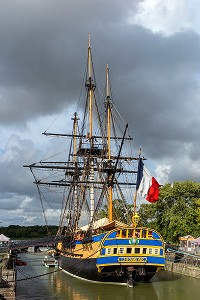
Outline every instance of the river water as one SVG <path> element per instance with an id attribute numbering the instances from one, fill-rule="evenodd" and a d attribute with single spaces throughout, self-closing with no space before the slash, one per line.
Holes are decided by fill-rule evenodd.
<path id="1" fill-rule="evenodd" d="M 20 259 L 27 261 L 27 266 L 18 267 L 17 276 L 17 287 L 16 291 L 17 295 L 17 300 L 32 300 L 30 299 L 41 300 L 111 300 L 113 299 L 118 300 L 128 300 L 132 299 L 139 300 L 184 300 L 199 299 L 200 291 L 200 279 L 174 275 L 166 271 L 161 271 L 155 275 L 153 279 L 150 283 L 138 284 L 131 288 L 124 286 L 91 283 L 71 277 L 57 268 L 53 269 L 44 267 L 42 264 L 42 260 L 45 254 L 20 254 Z"/>

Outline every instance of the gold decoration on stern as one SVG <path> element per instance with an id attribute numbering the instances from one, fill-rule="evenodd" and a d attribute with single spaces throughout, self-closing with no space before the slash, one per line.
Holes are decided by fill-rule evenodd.
<path id="1" fill-rule="evenodd" d="M 133 221 L 132 226 L 136 228 L 139 222 L 140 218 L 138 214 L 136 213 L 135 213 L 132 218 L 132 223 Z"/>

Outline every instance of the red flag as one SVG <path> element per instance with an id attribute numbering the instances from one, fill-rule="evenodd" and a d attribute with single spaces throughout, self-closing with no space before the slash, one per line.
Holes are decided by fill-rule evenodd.
<path id="1" fill-rule="evenodd" d="M 147 195 L 146 200 L 152 203 L 154 203 L 158 201 L 159 191 L 160 184 L 158 183 L 154 177 L 152 177 L 152 184 L 149 189 L 147 193 Z"/>
<path id="2" fill-rule="evenodd" d="M 144 165 L 143 170 L 143 176 L 142 176 L 138 190 L 138 194 L 139 193 L 148 201 L 152 203 L 156 203 L 154 202 L 158 201 L 159 191 L 160 184 L 157 181 L 150 173 L 146 167 Z"/>

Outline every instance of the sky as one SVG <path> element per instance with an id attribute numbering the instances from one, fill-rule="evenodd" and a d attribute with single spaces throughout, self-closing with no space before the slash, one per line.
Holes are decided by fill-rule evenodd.
<path id="1" fill-rule="evenodd" d="M 109 63 L 112 88 L 115 104 L 123 117 L 129 124 L 129 129 L 137 146 L 141 146 L 153 175 L 163 184 L 186 180 L 200 181 L 200 146 L 199 139 L 200 117 L 200 4 L 199 0 L 123 0 L 72 0 L 15 0 L 11 1 L 0 0 L 0 174 L 0 219 L 2 227 L 13 224 L 24 225 L 44 224 L 38 199 L 37 190 L 33 183 L 32 174 L 22 166 L 41 160 L 42 156 L 53 153 L 54 146 L 51 139 L 46 139 L 41 135 L 53 122 L 57 121 L 56 129 L 69 128 L 78 101 L 85 68 L 87 53 L 87 35 L 91 33 L 91 44 L 97 82 L 100 90 L 104 90 L 105 64 Z M 46 213 L 53 219 L 55 212 L 50 210 Z"/>

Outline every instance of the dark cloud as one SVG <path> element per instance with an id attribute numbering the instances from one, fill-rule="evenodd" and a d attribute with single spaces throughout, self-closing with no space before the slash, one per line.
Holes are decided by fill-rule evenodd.
<path id="1" fill-rule="evenodd" d="M 198 131 L 200 120 L 198 112 L 200 108 L 198 96 L 200 91 L 199 81 L 200 49 L 199 36 L 195 31 L 186 30 L 172 35 L 166 36 L 155 34 L 141 26 L 133 25 L 128 22 L 128 17 L 137 13 L 137 6 L 140 1 L 127 0 L 125 5 L 123 1 L 92 1 L 40 0 L 28 1 L 18 0 L 13 2 L 2 1 L 0 13 L 0 123 L 4 138 L 0 147 L 0 173 L 1 177 L 0 188 L 2 195 L 2 207 L 10 209 L 11 201 L 5 202 L 7 198 L 13 200 L 13 207 L 21 206 L 27 195 L 32 199 L 31 206 L 36 211 L 36 190 L 32 183 L 33 179 L 27 170 L 23 169 L 22 165 L 38 161 L 42 158 L 42 154 L 51 155 L 50 146 L 51 142 L 47 143 L 42 150 L 38 143 L 30 141 L 36 136 L 22 137 L 20 130 L 25 125 L 28 131 L 34 121 L 37 128 L 37 120 L 59 113 L 68 108 L 78 100 L 86 63 L 87 49 L 87 33 L 91 32 L 91 43 L 96 76 L 99 89 L 103 92 L 105 83 L 105 64 L 109 62 L 113 97 L 113 101 L 123 117 L 129 124 L 129 129 L 133 136 L 137 145 L 141 145 L 145 155 L 168 174 L 168 181 L 191 179 L 200 180 L 199 168 L 194 167 L 199 164 L 200 148 L 198 141 Z M 29 218 L 35 217 L 33 211 Z M 38 128 L 38 134 L 44 129 Z M 13 129 L 15 134 L 11 135 Z M 45 124 L 45 128 L 50 124 Z"/>
<path id="2" fill-rule="evenodd" d="M 95 46 L 99 47 L 103 41 L 105 33 L 105 21 L 108 25 L 109 32 L 114 25 L 124 21 L 127 15 L 127 11 L 124 5 L 119 3 L 115 11 L 113 8 L 113 0 L 109 4 L 105 1 L 87 1 L 86 3 L 82 1 L 62 1 L 44 1 L 42 5 L 40 1 L 34 1 L 27 3 L 18 0 L 15 4 L 4 3 L 1 7 L 0 18 L 0 37 L 1 41 L 0 56 L 0 93 L 3 103 L 6 103 L 6 107 L 2 111 L 0 120 L 3 124 L 10 122 L 16 123 L 25 121 L 38 115 L 48 114 L 62 109 L 63 105 L 74 101 L 74 91 L 79 90 L 84 70 L 83 61 L 86 61 L 87 34 L 91 31 L 92 36 L 101 37 L 99 41 L 96 37 Z M 105 55 L 101 52 L 101 58 Z"/>

